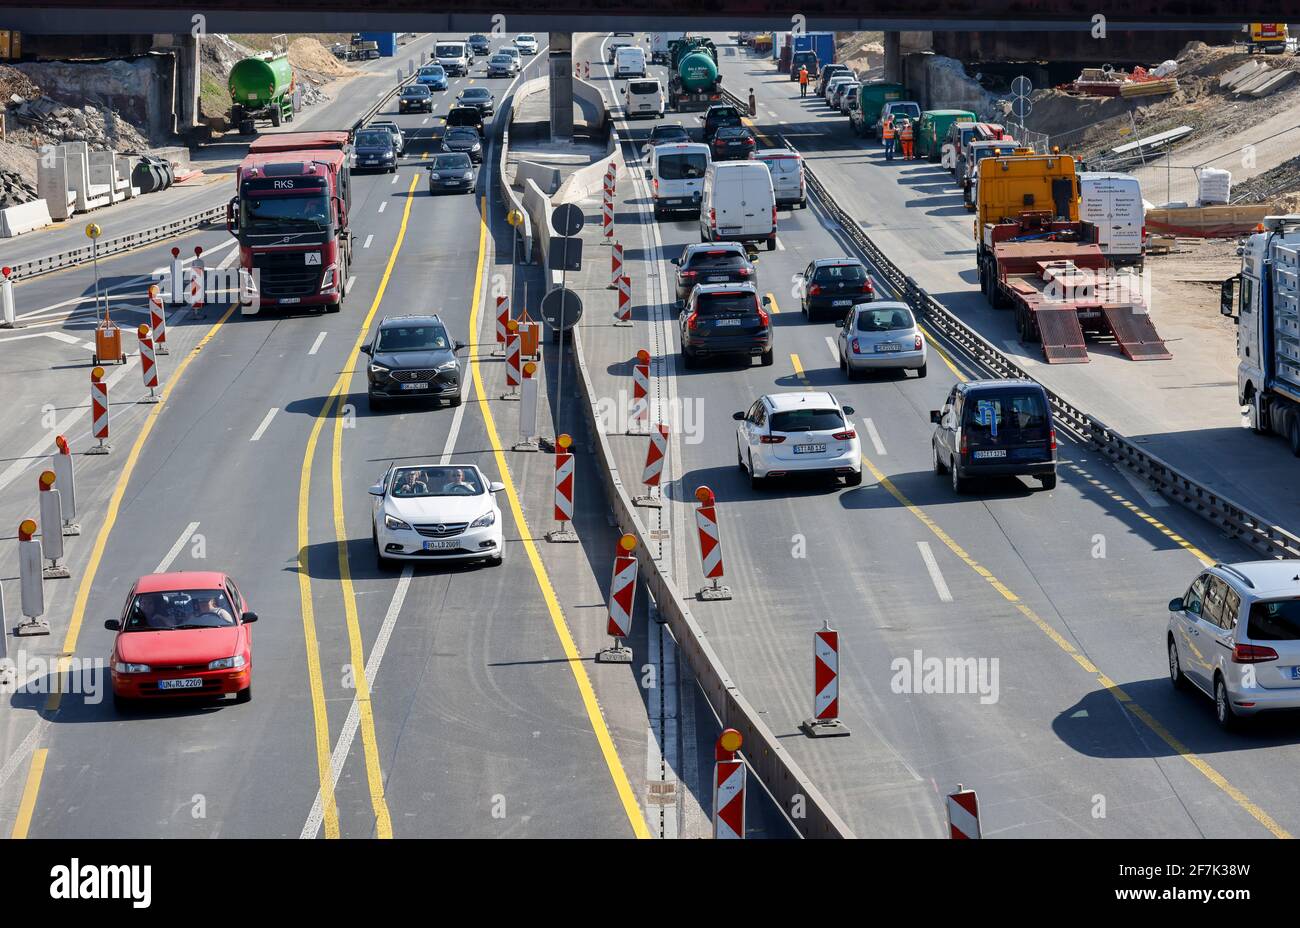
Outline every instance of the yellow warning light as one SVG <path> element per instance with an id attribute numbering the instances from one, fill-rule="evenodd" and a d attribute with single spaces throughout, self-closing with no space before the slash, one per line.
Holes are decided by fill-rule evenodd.
<path id="1" fill-rule="evenodd" d="M 19 541 L 30 541 L 37 530 L 37 525 L 35 521 L 30 519 L 26 519 L 21 522 L 19 528 Z"/>
<path id="2" fill-rule="evenodd" d="M 714 495 L 710 488 L 706 486 L 701 486 L 696 490 L 695 495 L 698 501 L 703 504 L 708 504 L 713 501 Z"/>
<path id="3" fill-rule="evenodd" d="M 140 338 L 146 338 L 149 334 L 149 326 L 146 324 L 142 324 L 137 328 L 137 333 Z"/>
<path id="4" fill-rule="evenodd" d="M 97 366 L 91 372 L 92 379 L 96 381 L 100 380 L 105 376 L 105 371 L 103 367 Z"/>
<path id="5" fill-rule="evenodd" d="M 45 470 L 40 475 L 39 480 L 41 488 L 47 490 L 54 485 L 56 478 L 55 473 L 51 470 Z"/>
<path id="6" fill-rule="evenodd" d="M 719 737 L 718 744 L 724 751 L 735 752 L 741 749 L 743 742 L 743 737 L 740 732 L 732 728 L 728 728 L 723 731 Z"/>
<path id="7" fill-rule="evenodd" d="M 537 367 L 536 362 L 526 362 L 523 368 L 523 372 L 526 377 L 531 377 L 535 374 Z"/>
<path id="8" fill-rule="evenodd" d="M 92 239 L 97 239 L 103 233 L 101 228 L 98 224 L 91 222 L 85 228 L 85 234 Z"/>
<path id="9" fill-rule="evenodd" d="M 649 363 L 650 359 L 650 355 L 648 351 L 644 349 L 638 351 L 636 356 L 638 361 L 642 363 Z"/>
<path id="10" fill-rule="evenodd" d="M 566 433 L 557 436 L 557 445 L 561 448 L 567 450 L 572 444 L 572 437 Z"/>
<path id="11" fill-rule="evenodd" d="M 518 330 L 519 326 L 518 321 L 514 319 L 510 319 L 507 323 L 507 327 L 510 332 L 514 332 Z"/>
<path id="12" fill-rule="evenodd" d="M 624 534 L 619 541 L 619 546 L 625 551 L 630 552 L 634 550 L 636 545 L 636 539 L 634 535 L 630 534 Z"/>

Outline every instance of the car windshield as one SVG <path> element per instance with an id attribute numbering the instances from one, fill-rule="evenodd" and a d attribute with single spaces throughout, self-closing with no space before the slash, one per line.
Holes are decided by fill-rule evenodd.
<path id="1" fill-rule="evenodd" d="M 450 126 L 476 126 L 481 123 L 482 118 L 477 109 L 470 107 L 457 107 L 449 111 L 445 122 Z"/>
<path id="2" fill-rule="evenodd" d="M 533 35 L 520 35 L 516 41 L 530 43 L 536 40 Z"/>
<path id="3" fill-rule="evenodd" d="M 445 170 L 472 170 L 472 162 L 468 154 L 456 153 L 454 154 L 441 154 L 434 157 L 432 167 L 434 171 Z"/>
<path id="4" fill-rule="evenodd" d="M 725 126 L 719 129 L 716 138 L 726 141 L 742 140 L 751 136 L 749 130 L 743 127 L 730 126 Z"/>
<path id="5" fill-rule="evenodd" d="M 756 160 L 761 160 L 766 164 L 773 175 L 784 174 L 793 174 L 798 172 L 799 166 L 798 160 L 794 158 L 784 157 L 772 157 L 770 158 L 762 158 Z"/>
<path id="6" fill-rule="evenodd" d="M 469 88 L 461 92 L 462 99 L 484 99 L 490 97 L 490 92 L 482 88 Z"/>
<path id="7" fill-rule="evenodd" d="M 485 492 L 483 480 L 476 469 L 450 466 L 427 466 L 423 467 L 403 467 L 395 470 L 391 486 L 391 495 L 396 498 L 416 498 L 427 497 L 480 495 Z"/>
<path id="8" fill-rule="evenodd" d="M 745 258 L 733 250 L 724 250 L 712 249 L 707 251 L 697 251 L 688 259 L 687 266 L 691 269 L 705 269 L 710 270 L 739 268 L 744 266 Z"/>
<path id="9" fill-rule="evenodd" d="M 423 77 L 444 77 L 446 72 L 441 66 L 431 66 L 420 69 L 419 75 Z"/>
<path id="10" fill-rule="evenodd" d="M 702 178 L 706 172 L 708 165 L 708 157 L 702 152 L 695 153 L 671 154 L 659 158 L 657 164 L 657 172 L 660 179 L 665 180 L 696 179 Z"/>
<path id="11" fill-rule="evenodd" d="M 975 160 L 979 161 L 991 156 L 1008 156 L 1014 154 L 1013 150 L 1008 148 L 985 147 L 983 148 L 974 148 Z"/>
<path id="12" fill-rule="evenodd" d="M 404 88 L 403 93 L 406 96 L 411 96 L 426 97 L 430 96 L 430 92 L 428 88 L 422 85 L 415 84 Z"/>
<path id="13" fill-rule="evenodd" d="M 878 332 L 895 331 L 911 329 L 914 324 L 910 311 L 903 308 L 868 308 L 859 312 L 856 322 L 856 329 L 860 332 Z"/>
<path id="14" fill-rule="evenodd" d="M 773 413 L 770 420 L 770 428 L 772 432 L 799 432 L 837 430 L 843 428 L 844 422 L 842 414 L 834 408 L 801 408 L 797 409 Z"/>
<path id="15" fill-rule="evenodd" d="M 422 325 L 399 325 L 384 327 L 380 329 L 375 349 L 376 353 L 386 352 L 447 350 L 451 347 L 445 330 L 441 325 L 433 324 Z"/>
<path id="16" fill-rule="evenodd" d="M 740 118 L 739 114 L 734 107 L 718 107 L 709 111 L 706 117 L 707 121 L 713 124 L 717 124 L 729 122 L 738 122 Z"/>
<path id="17" fill-rule="evenodd" d="M 264 197 L 242 196 L 239 201 L 241 214 L 239 227 L 249 233 L 292 230 L 321 230 L 328 226 L 330 214 L 328 201 L 323 191 L 307 195 L 281 195 Z"/>
<path id="18" fill-rule="evenodd" d="M 478 141 L 478 134 L 472 128 L 454 128 L 449 130 L 445 134 L 444 139 L 449 141 L 472 142 Z"/>
<path id="19" fill-rule="evenodd" d="M 1007 443 L 1046 440 L 1048 427 L 1048 416 L 1041 394 L 1026 392 L 1022 393 L 1000 393 L 969 396 L 966 401 L 964 427 L 972 441 Z"/>
<path id="20" fill-rule="evenodd" d="M 447 57 L 452 58 L 461 56 L 463 53 L 463 46 L 459 45 L 437 45 L 435 51 L 435 55 L 439 57 Z"/>
<path id="21" fill-rule="evenodd" d="M 229 627 L 236 625 L 236 617 L 226 592 L 221 589 L 192 589 L 186 590 L 144 593 L 135 596 L 128 611 L 123 630 L 128 632 L 143 631 L 177 630 Z"/>
<path id="22" fill-rule="evenodd" d="M 861 283 L 866 280 L 866 273 L 864 268 L 856 264 L 848 264 L 844 265 L 829 265 L 816 268 L 812 280 L 817 283 Z"/>
<path id="23" fill-rule="evenodd" d="M 900 106 L 896 106 L 890 110 L 890 115 L 897 117 L 902 116 L 916 120 L 920 118 L 920 113 L 919 106 L 913 105 L 898 107 Z"/>
<path id="24" fill-rule="evenodd" d="M 1256 602 L 1251 604 L 1248 621 L 1247 634 L 1250 639 L 1269 641 L 1300 640 L 1300 598 Z"/>
<path id="25" fill-rule="evenodd" d="M 485 35 L 479 34 L 475 34 L 470 37 L 469 41 L 479 44 L 483 43 L 488 41 Z"/>
<path id="26" fill-rule="evenodd" d="M 695 310 L 702 317 L 741 314 L 752 315 L 756 313 L 755 294 L 746 292 L 711 292 L 698 294 Z"/>
<path id="27" fill-rule="evenodd" d="M 355 143 L 357 147 L 390 147 L 393 143 L 391 132 L 380 130 L 364 131 L 357 134 Z"/>
<path id="28" fill-rule="evenodd" d="M 498 53 L 493 55 L 490 61 L 491 63 L 502 64 L 510 63 L 514 59 L 508 54 L 502 53 Z"/>
<path id="29" fill-rule="evenodd" d="M 656 143 L 680 140 L 685 141 L 689 140 L 689 135 L 684 127 L 675 125 L 656 127 L 652 133 L 651 140 Z"/>

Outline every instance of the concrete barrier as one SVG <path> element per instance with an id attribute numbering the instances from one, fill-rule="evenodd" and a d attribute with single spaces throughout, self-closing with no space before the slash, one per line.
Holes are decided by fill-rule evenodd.
<path id="1" fill-rule="evenodd" d="M 502 202 L 507 211 L 518 210 L 523 216 L 523 221 L 516 230 L 525 260 L 532 260 L 533 253 L 534 223 L 519 193 L 514 190 L 508 168 L 510 130 L 515 110 L 515 101 L 518 97 L 517 91 L 504 101 L 499 109 L 497 118 L 502 120 L 503 126 L 500 142 L 500 153 L 498 159 L 498 181 Z"/>
<path id="2" fill-rule="evenodd" d="M 540 189 L 548 195 L 552 195 L 559 189 L 562 179 L 560 169 L 523 160 L 515 161 L 515 177 L 517 182 L 522 183 L 528 180 L 535 182 Z"/>
<path id="3" fill-rule="evenodd" d="M 76 195 L 69 182 L 67 158 L 64 148 L 60 144 L 42 152 L 38 162 L 38 196 L 47 203 L 47 209 L 52 219 L 60 221 L 69 219 L 74 212 L 76 200 Z"/>
<path id="4" fill-rule="evenodd" d="M 47 203 L 42 198 L 30 202 L 0 210 L 0 238 L 10 238 L 51 224 L 52 220 Z"/>

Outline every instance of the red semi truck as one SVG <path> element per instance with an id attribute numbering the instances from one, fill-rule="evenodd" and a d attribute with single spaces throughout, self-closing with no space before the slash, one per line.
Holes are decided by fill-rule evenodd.
<path id="1" fill-rule="evenodd" d="M 351 137 L 347 131 L 274 133 L 254 140 L 237 171 L 237 195 L 227 205 L 227 227 L 240 243 L 240 268 L 255 281 L 260 307 L 314 307 L 337 313 L 346 295 L 353 240 L 349 229 Z"/>

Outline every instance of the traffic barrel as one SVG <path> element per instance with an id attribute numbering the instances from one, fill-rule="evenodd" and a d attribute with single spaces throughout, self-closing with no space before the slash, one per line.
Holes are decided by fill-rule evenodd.
<path id="1" fill-rule="evenodd" d="M 962 784 L 958 784 L 955 791 L 947 795 L 946 804 L 951 839 L 981 839 L 981 834 L 977 796 L 974 790 L 966 790 Z"/>
<path id="2" fill-rule="evenodd" d="M 849 730 L 838 717 L 838 659 L 839 645 L 838 632 L 829 628 L 828 622 L 824 620 L 823 629 L 814 632 L 814 715 L 800 724 L 800 729 L 810 737 L 850 735 Z"/>
<path id="3" fill-rule="evenodd" d="M 158 403 L 159 397 L 155 394 L 158 386 L 158 375 L 153 342 L 149 327 L 142 323 L 137 330 L 137 334 L 139 342 L 143 383 L 150 390 L 149 395 L 141 401 L 148 403 Z"/>
<path id="4" fill-rule="evenodd" d="M 180 251 L 179 247 L 173 247 L 171 251 L 172 259 L 170 269 L 170 302 L 174 305 L 180 305 L 184 303 L 186 298 L 186 285 L 183 261 L 180 257 Z"/>
<path id="5" fill-rule="evenodd" d="M 107 442 L 109 435 L 109 409 L 108 386 L 104 380 L 105 370 L 97 365 L 91 372 L 91 390 L 92 436 L 98 440 L 98 444 L 87 450 L 86 454 L 108 454 L 112 448 Z"/>
<path id="6" fill-rule="evenodd" d="M 622 640 L 630 635 L 631 630 L 637 580 L 637 560 L 633 553 L 636 545 L 636 537 L 626 533 L 619 539 L 618 552 L 615 558 L 609 596 L 607 634 L 615 640 L 610 648 L 600 651 L 596 656 L 597 662 L 631 663 L 631 649 L 622 644 Z"/>
<path id="7" fill-rule="evenodd" d="M 16 325 L 16 315 L 13 288 L 12 268 L 8 266 L 0 267 L 0 326 L 13 329 Z"/>
<path id="8" fill-rule="evenodd" d="M 516 400 L 520 398 L 519 387 L 522 381 L 521 364 L 521 338 L 518 332 L 518 321 L 511 319 L 508 325 L 508 329 L 506 353 L 506 383 L 509 391 L 500 398 Z"/>
<path id="9" fill-rule="evenodd" d="M 19 561 L 19 570 L 21 593 L 21 608 L 24 618 L 14 629 L 15 636 L 49 635 L 49 622 L 43 618 L 45 605 L 43 591 L 43 559 L 41 542 L 34 537 L 37 531 L 37 522 L 25 518 L 18 527 Z"/>
<path id="10" fill-rule="evenodd" d="M 569 450 L 572 445 L 572 438 L 567 434 L 560 434 L 556 439 L 554 471 L 554 500 L 553 514 L 558 528 L 546 535 L 548 541 L 558 543 L 572 543 L 578 541 L 578 536 L 570 526 L 574 513 L 574 491 L 575 457 Z"/>
<path id="11" fill-rule="evenodd" d="M 64 435 L 57 435 L 56 440 L 56 451 L 51 457 L 51 468 L 55 474 L 63 506 L 62 535 L 67 536 L 80 536 L 80 526 L 75 521 L 76 512 L 75 467 L 69 444 Z"/>
<path id="12" fill-rule="evenodd" d="M 508 296 L 497 296 L 496 301 L 496 329 L 495 333 L 497 345 L 494 349 L 494 355 L 502 356 L 504 352 L 508 334 L 507 326 L 510 321 L 510 309 Z"/>
<path id="13" fill-rule="evenodd" d="M 624 254 L 624 246 L 616 240 L 612 243 L 611 260 L 611 282 L 606 289 L 618 289 L 619 283 L 623 276 Z"/>
<path id="14" fill-rule="evenodd" d="M 51 563 L 42 570 L 42 576 L 47 579 L 58 579 L 71 577 L 68 569 L 58 563 L 64 554 L 62 527 L 63 523 L 60 493 L 55 487 L 56 475 L 53 470 L 45 470 L 38 477 L 39 499 L 39 507 L 43 555 Z"/>
<path id="15" fill-rule="evenodd" d="M 716 509 L 716 497 L 708 486 L 699 486 L 695 494 L 699 505 L 695 513 L 701 554 L 703 574 L 706 580 L 711 580 L 713 584 L 706 586 L 699 591 L 698 598 L 703 601 L 728 600 L 732 598 L 730 589 L 718 583 L 724 575 L 724 569 Z"/>
<path id="16" fill-rule="evenodd" d="M 170 354 L 166 345 L 166 315 L 161 296 L 157 285 L 150 285 L 148 292 L 150 307 L 150 326 L 154 334 L 154 338 L 157 354 L 162 355 Z"/>
<path id="17" fill-rule="evenodd" d="M 622 276 L 618 282 L 618 300 L 614 323 L 622 325 L 631 325 L 631 286 L 630 277 Z"/>
<path id="18" fill-rule="evenodd" d="M 205 301 L 206 268 L 201 256 L 203 249 L 199 246 L 195 246 L 195 258 L 190 271 L 190 284 L 188 298 L 196 316 L 200 318 L 204 317 Z"/>
<path id="19" fill-rule="evenodd" d="M 667 426 L 661 423 L 649 432 L 649 442 L 642 482 L 648 489 L 647 495 L 633 498 L 634 505 L 656 508 L 662 508 L 662 497 L 655 494 L 660 485 L 667 450 L 669 430 Z"/>
<path id="20" fill-rule="evenodd" d="M 743 743 L 743 738 L 737 730 L 728 728 L 721 733 L 715 746 L 715 772 L 713 786 L 713 838 L 718 839 L 744 839 L 746 834 L 746 763 L 736 756 Z"/>
<path id="21" fill-rule="evenodd" d="M 629 424 L 626 434 L 631 435 L 645 434 L 648 428 L 649 416 L 649 382 L 650 356 L 648 350 L 642 349 L 637 352 L 636 361 L 633 366 L 633 394 L 629 414 Z"/>

